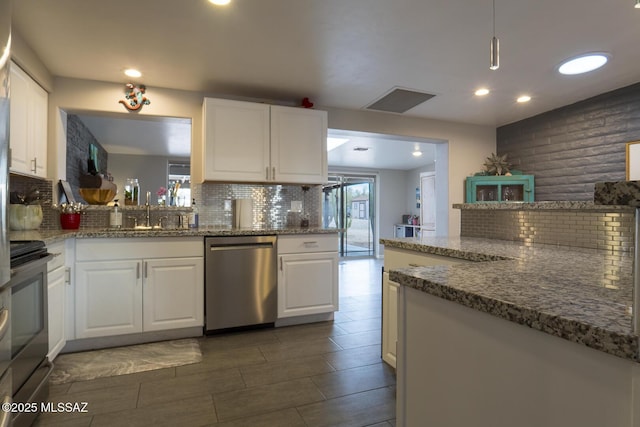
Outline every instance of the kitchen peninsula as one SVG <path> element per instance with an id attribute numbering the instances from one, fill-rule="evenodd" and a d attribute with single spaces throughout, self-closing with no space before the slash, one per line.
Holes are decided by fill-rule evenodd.
<path id="1" fill-rule="evenodd" d="M 621 232 L 612 229 L 628 225 L 634 209 L 618 206 L 598 206 L 591 203 L 550 203 L 517 204 L 498 204 L 487 206 L 455 205 L 463 210 L 462 232 L 472 234 L 474 218 L 464 214 L 475 210 L 483 213 L 500 211 L 533 221 L 519 224 L 521 238 L 513 237 L 511 241 L 477 237 L 402 239 L 382 239 L 386 253 L 397 252 L 412 258 L 410 264 L 421 265 L 420 258 L 439 257 L 456 261 L 445 265 L 385 269 L 390 284 L 398 286 L 398 404 L 397 409 L 398 425 L 477 426 L 639 426 L 640 422 L 640 374 L 639 339 L 632 329 L 632 255 L 621 243 L 634 228 Z M 521 237 L 539 226 L 540 232 L 553 227 L 538 220 L 553 217 L 568 233 L 555 238 L 567 239 L 584 215 L 596 217 L 589 227 L 618 237 L 607 248 L 589 247 L 592 241 L 587 235 L 573 246 L 526 241 Z"/>

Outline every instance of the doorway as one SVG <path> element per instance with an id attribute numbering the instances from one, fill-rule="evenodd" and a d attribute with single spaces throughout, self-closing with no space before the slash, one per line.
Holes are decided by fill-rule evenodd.
<path id="1" fill-rule="evenodd" d="M 375 227 L 375 176 L 339 174 L 330 174 L 329 183 L 323 187 L 323 227 L 335 227 L 345 229 L 344 232 L 339 233 L 339 254 L 344 257 L 353 256 L 375 256 L 375 238 L 374 233 Z"/>

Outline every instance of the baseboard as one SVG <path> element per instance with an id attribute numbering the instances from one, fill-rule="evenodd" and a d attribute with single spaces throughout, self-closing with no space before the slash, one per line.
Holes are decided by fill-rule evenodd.
<path id="1" fill-rule="evenodd" d="M 68 353 L 106 348 L 123 346 L 178 339 L 200 337 L 204 334 L 202 327 L 185 328 L 172 330 L 115 336 L 94 338 L 90 338 L 68 341 L 60 353 Z"/>
<path id="2" fill-rule="evenodd" d="M 321 322 L 326 321 L 330 321 L 334 320 L 334 312 L 325 313 L 310 315 L 300 316 L 285 318 L 277 319 L 275 323 L 275 327 L 289 326 L 310 323 Z"/>

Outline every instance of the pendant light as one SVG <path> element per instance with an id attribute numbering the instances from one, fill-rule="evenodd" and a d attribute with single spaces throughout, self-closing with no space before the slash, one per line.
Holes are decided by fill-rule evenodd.
<path id="1" fill-rule="evenodd" d="M 493 0 L 493 36 L 491 40 L 490 47 L 490 70 L 497 70 L 499 67 L 499 41 L 495 34 L 495 0 Z"/>

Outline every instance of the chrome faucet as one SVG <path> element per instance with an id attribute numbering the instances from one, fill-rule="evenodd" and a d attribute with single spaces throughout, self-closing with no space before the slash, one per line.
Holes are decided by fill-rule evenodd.
<path id="1" fill-rule="evenodd" d="M 145 226 L 147 227 L 151 227 L 150 214 L 150 206 L 149 201 L 150 197 L 150 193 L 148 190 L 146 193 L 146 201 L 145 206 L 146 210 L 145 217 Z"/>

